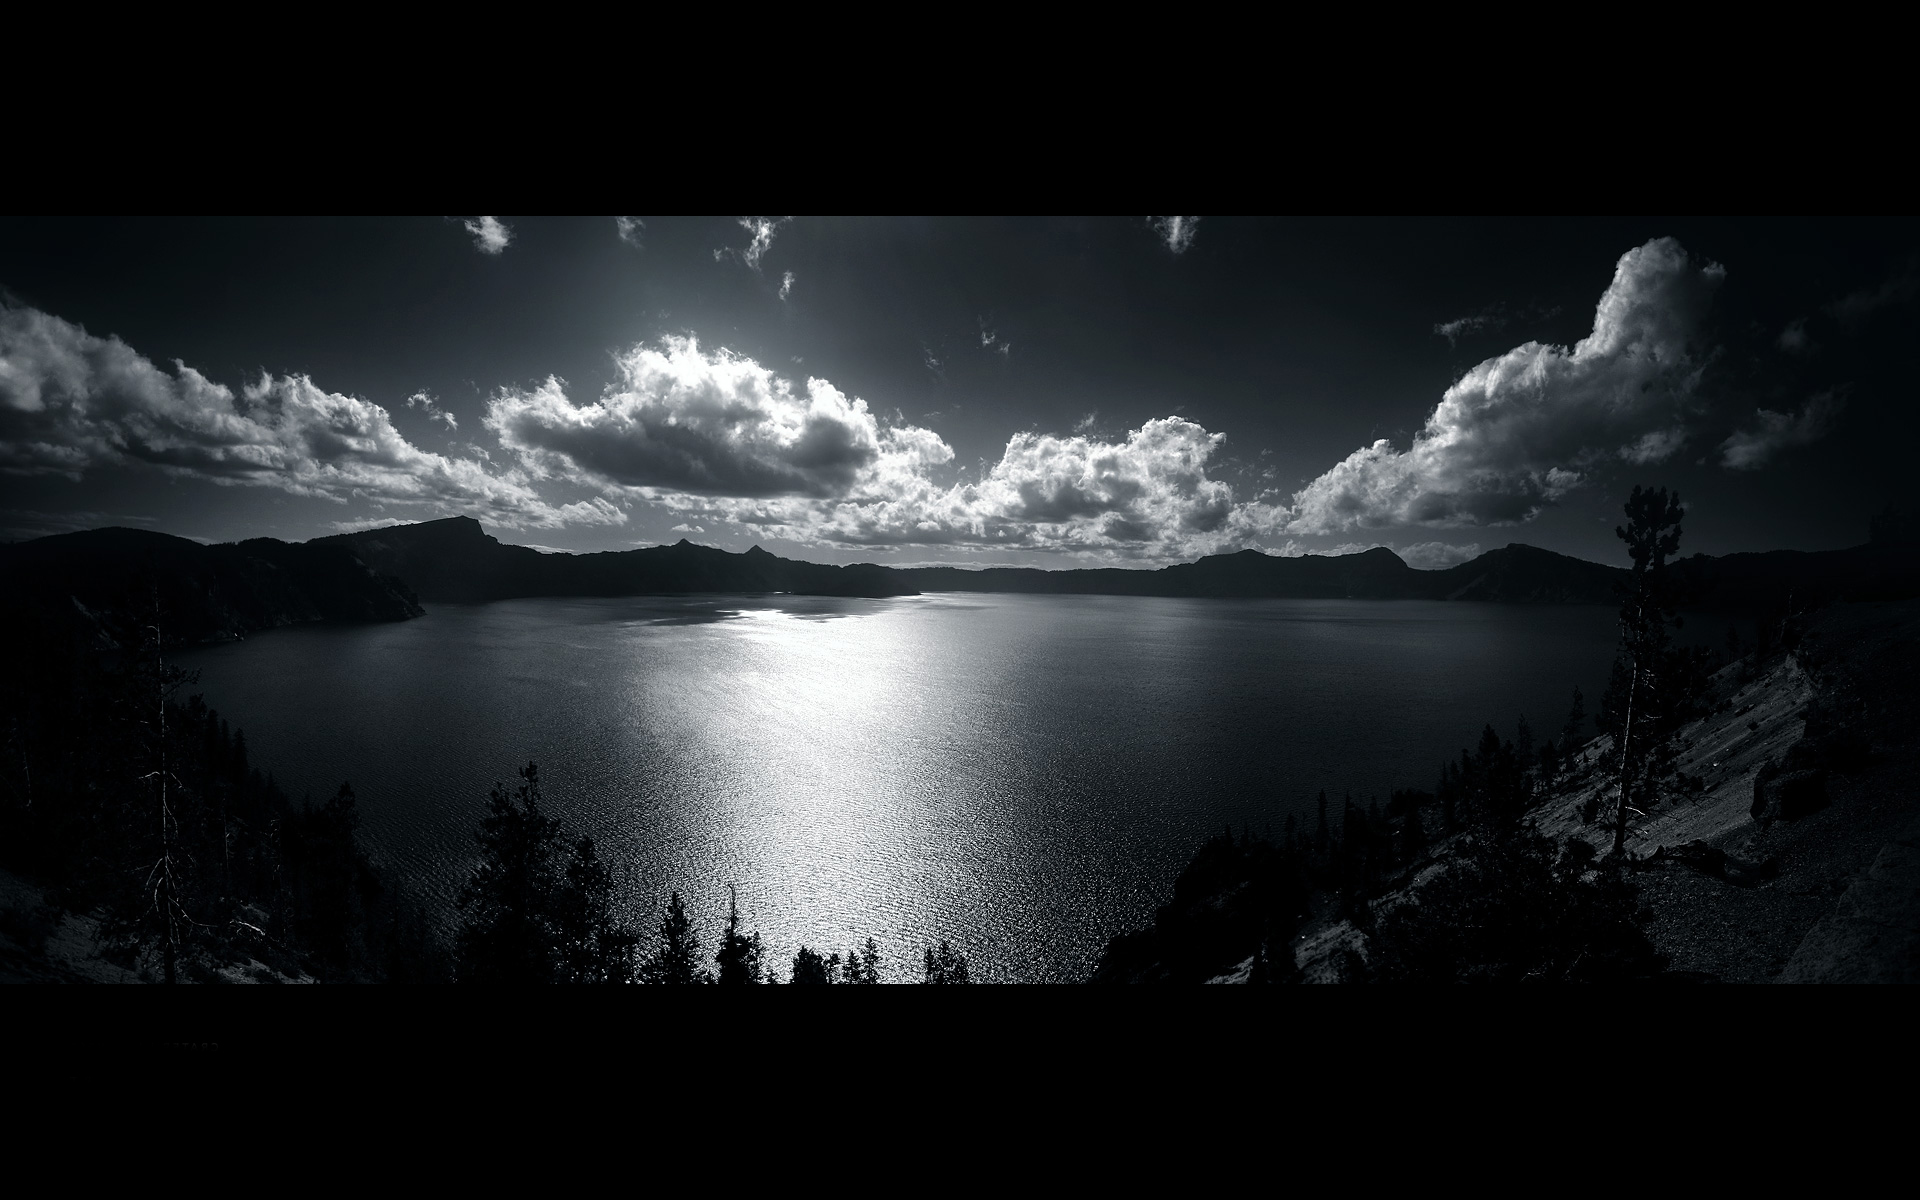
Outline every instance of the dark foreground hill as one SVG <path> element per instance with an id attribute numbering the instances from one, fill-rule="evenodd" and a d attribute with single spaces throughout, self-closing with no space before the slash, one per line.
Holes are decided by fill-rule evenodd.
<path id="1" fill-rule="evenodd" d="M 417 599 L 403 582 L 373 570 L 345 545 L 316 542 L 293 544 L 265 538 L 212 546 L 165 534 L 124 528 L 107 528 L 0 546 L 0 590 L 9 606 L 26 605 L 65 621 L 80 621 L 122 644 L 143 639 L 132 626 L 150 621 L 157 601 L 165 639 L 170 645 L 229 639 L 270 628 L 319 620 L 366 621 L 403 620 L 423 613 Z"/>

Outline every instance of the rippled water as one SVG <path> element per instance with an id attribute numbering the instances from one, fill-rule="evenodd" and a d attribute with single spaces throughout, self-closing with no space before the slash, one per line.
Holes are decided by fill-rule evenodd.
<path id="1" fill-rule="evenodd" d="M 1311 823 L 1315 791 L 1384 799 L 1393 786 L 1431 787 L 1438 765 L 1493 719 L 1506 733 L 1523 711 L 1539 730 L 1557 729 L 1575 683 L 1596 697 L 1615 637 L 1611 610 L 1407 601 L 1253 601 L 949 594 L 885 600 L 779 597 L 532 600 L 435 608 L 423 619 L 394 625 L 292 628 L 184 655 L 209 702 L 247 731 L 253 758 L 293 794 L 322 798 L 350 779 L 374 853 L 448 918 L 490 784 L 537 760 L 549 809 L 600 840 L 650 929 L 669 889 L 683 890 L 710 949 L 735 882 L 744 912 L 783 964 L 800 943 L 839 949 L 872 935 L 898 979 L 927 943 L 946 937 L 971 954 L 978 978 L 1046 981 L 1084 978 L 1110 935 L 1145 922 L 1199 842 L 1225 824 L 1281 827 L 1290 812 Z"/>

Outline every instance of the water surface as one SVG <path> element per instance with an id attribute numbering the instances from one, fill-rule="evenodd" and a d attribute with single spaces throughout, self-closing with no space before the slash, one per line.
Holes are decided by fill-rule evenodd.
<path id="1" fill-rule="evenodd" d="M 292 794 L 322 798 L 351 780 L 371 850 L 445 919 L 474 856 L 472 839 L 490 784 L 537 760 L 549 810 L 597 839 L 650 929 L 670 888 L 684 892 L 710 951 L 723 919 L 729 882 L 782 966 L 799 944 L 840 949 L 873 935 L 897 979 L 928 943 L 949 938 L 973 957 L 977 978 L 1048 981 L 1084 978 L 1110 935 L 1145 922 L 1201 839 L 1225 825 L 1281 828 L 1290 813 L 1311 826 L 1316 792 L 1384 800 L 1392 787 L 1431 787 L 1439 765 L 1493 720 L 1507 733 L 1523 712 L 1542 733 L 1559 726 L 1575 683 L 1596 698 L 1616 637 L 1612 609 L 1409 601 L 1240 600 L 942 594 L 883 600 L 751 596 L 518 601 L 434 608 L 423 619 L 391 625 L 297 627 L 184 654 L 209 702 L 247 731 L 252 757 Z"/>

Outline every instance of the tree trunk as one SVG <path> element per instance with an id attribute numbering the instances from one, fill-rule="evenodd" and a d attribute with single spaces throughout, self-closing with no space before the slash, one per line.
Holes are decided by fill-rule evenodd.
<path id="1" fill-rule="evenodd" d="M 1613 850 L 1613 854 L 1617 857 L 1623 853 L 1629 803 L 1629 786 L 1631 778 L 1631 766 L 1630 753 L 1632 738 L 1632 724 L 1639 673 L 1637 654 L 1633 662 L 1626 716 L 1621 735 L 1620 793 Z"/>

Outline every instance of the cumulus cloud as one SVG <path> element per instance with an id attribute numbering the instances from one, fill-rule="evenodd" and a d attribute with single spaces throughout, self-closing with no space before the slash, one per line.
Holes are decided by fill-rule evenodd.
<path id="1" fill-rule="evenodd" d="M 778 229 L 793 218 L 742 217 L 737 219 L 738 224 L 750 234 L 749 244 L 743 249 L 721 248 L 713 252 L 716 262 L 730 255 L 735 257 L 757 272 L 760 268 L 761 261 L 769 249 Z"/>
<path id="2" fill-rule="evenodd" d="M 756 527 L 766 535 L 849 546 L 951 545 L 1069 551 L 1109 558 L 1148 559 L 1183 557 L 1248 543 L 1251 531 L 1241 522 L 1228 484 L 1208 477 L 1207 464 L 1223 437 L 1177 417 L 1149 421 L 1119 442 L 1024 432 L 1011 437 L 998 461 L 986 465 L 979 480 L 938 486 L 926 468 L 951 458 L 945 443 L 926 431 L 913 430 L 914 453 L 887 455 L 864 485 L 839 499 L 716 503 L 711 510 L 716 519 Z"/>
<path id="3" fill-rule="evenodd" d="M 476 248 L 487 255 L 497 255 L 503 252 L 513 239 L 511 229 L 494 216 L 481 216 L 463 221 L 463 227 L 474 239 Z"/>
<path id="4" fill-rule="evenodd" d="M 457 431 L 458 426 L 456 416 L 439 406 L 435 398 L 429 392 L 421 391 L 409 396 L 405 402 L 408 409 L 418 408 L 431 420 L 444 424 L 449 432 Z"/>
<path id="5" fill-rule="evenodd" d="M 1844 407 L 1845 400 L 1840 388 L 1813 395 L 1797 415 L 1757 408 L 1752 428 L 1737 431 L 1720 445 L 1723 466 L 1737 470 L 1757 470 L 1783 450 L 1813 443 L 1827 433 Z"/>
<path id="6" fill-rule="evenodd" d="M 987 324 L 983 317 L 980 321 L 980 342 L 981 348 L 999 354 L 1004 358 L 1010 355 L 1011 344 L 1002 340 L 998 336 Z"/>
<path id="7" fill-rule="evenodd" d="M 790 270 L 784 272 L 781 286 L 779 290 L 779 297 L 784 301 L 789 297 L 795 278 L 794 273 Z"/>
<path id="8" fill-rule="evenodd" d="M 716 523 L 751 527 L 762 536 L 847 546 L 961 545 L 1070 550 L 1128 558 L 1170 557 L 1244 545 L 1275 530 L 1283 511 L 1259 504 L 1236 506 L 1229 484 L 1208 476 L 1208 465 L 1224 437 L 1176 416 L 1147 422 L 1118 442 L 1087 434 L 1017 433 L 974 480 L 952 478 L 953 449 L 935 432 L 877 412 L 824 379 L 788 380 L 742 355 L 704 349 L 692 338 L 668 338 L 618 356 L 619 379 L 591 403 L 575 404 L 557 379 L 532 389 L 502 389 L 489 404 L 486 423 L 532 478 L 561 480 L 670 507 L 712 528 Z"/>
<path id="9" fill-rule="evenodd" d="M 1175 255 L 1183 254 L 1192 244 L 1201 218 L 1196 216 L 1158 216 L 1148 218 L 1154 231 Z"/>
<path id="10" fill-rule="evenodd" d="M 1570 349 L 1531 342 L 1475 366 L 1451 387 L 1404 452 L 1383 439 L 1361 448 L 1296 494 L 1287 526 L 1297 532 L 1322 534 L 1362 528 L 1504 524 L 1527 520 L 1612 461 L 1643 465 L 1669 458 L 1685 441 L 1704 358 L 1694 343 L 1709 299 L 1725 274 L 1718 264 L 1696 261 L 1673 239 L 1662 238 L 1626 252 L 1597 306 L 1592 332 Z"/>
<path id="11" fill-rule="evenodd" d="M 263 376 L 236 392 L 178 361 L 169 373 L 116 338 L 102 338 L 55 316 L 31 308 L 0 306 L 0 473 L 63 475 L 76 480 L 97 469 L 136 464 L 224 485 L 260 486 L 341 502 L 354 499 L 380 504 L 427 504 L 443 511 L 475 512 L 496 523 L 515 527 L 625 522 L 625 513 L 601 497 L 557 506 L 537 495 L 522 471 L 492 472 L 475 459 L 456 459 L 418 449 L 396 430 L 386 409 L 367 400 L 325 391 L 305 375 Z"/>
<path id="12" fill-rule="evenodd" d="M 617 235 L 621 241 L 637 249 L 642 248 L 642 237 L 645 225 L 641 219 L 628 216 L 617 216 L 615 219 Z"/>
<path id="13" fill-rule="evenodd" d="M 484 423 L 540 477 L 573 478 L 591 485 L 746 498 L 800 495 L 821 497 L 845 493 L 879 460 L 889 438 L 863 400 L 848 398 L 825 379 L 809 378 L 801 388 L 750 359 L 725 351 L 705 352 L 694 338 L 669 337 L 652 346 L 639 346 L 615 358 L 619 379 L 593 404 L 574 405 L 557 378 L 531 390 L 504 389 L 491 400 Z"/>

